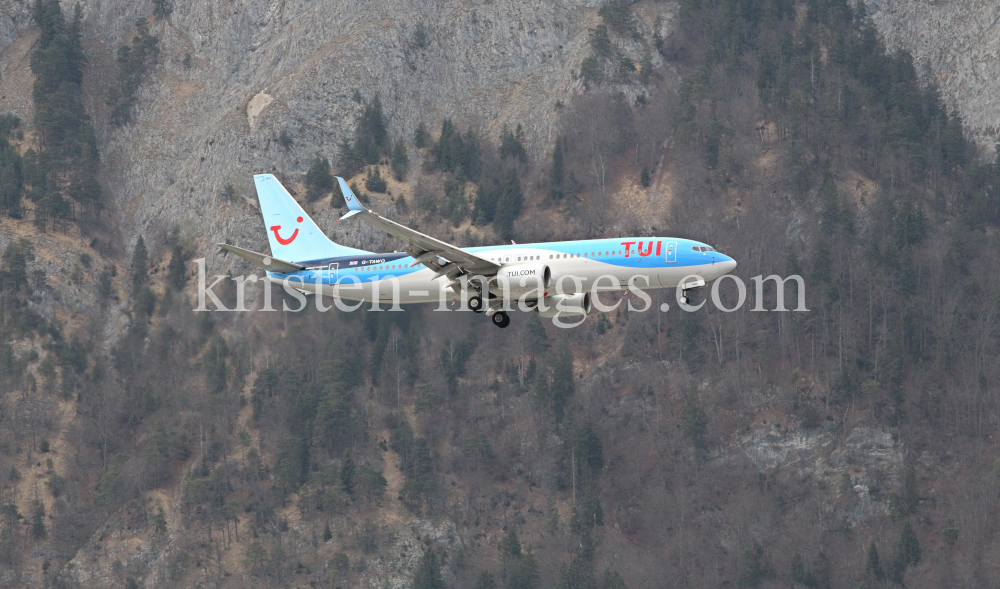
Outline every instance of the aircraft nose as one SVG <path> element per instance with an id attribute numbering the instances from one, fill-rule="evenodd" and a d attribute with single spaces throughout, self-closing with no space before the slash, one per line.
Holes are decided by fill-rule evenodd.
<path id="1" fill-rule="evenodd" d="M 724 259 L 719 263 L 722 274 L 727 274 L 733 271 L 737 266 L 737 262 L 731 258 L 727 256 L 723 256 Z"/>

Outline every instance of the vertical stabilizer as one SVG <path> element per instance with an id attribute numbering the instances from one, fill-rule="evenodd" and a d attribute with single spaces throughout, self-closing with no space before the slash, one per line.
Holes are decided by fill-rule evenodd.
<path id="1" fill-rule="evenodd" d="M 300 262 L 327 258 L 365 254 L 370 252 L 340 245 L 329 239 L 319 228 L 275 177 L 270 174 L 254 175 L 255 184 L 272 256 L 291 262 Z"/>

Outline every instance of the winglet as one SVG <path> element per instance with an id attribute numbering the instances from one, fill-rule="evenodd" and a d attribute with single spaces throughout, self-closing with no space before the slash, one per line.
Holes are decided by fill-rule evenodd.
<path id="1" fill-rule="evenodd" d="M 343 216 L 342 217 L 338 219 L 338 221 L 342 221 L 351 217 L 355 215 L 363 212 L 364 211 L 355 210 L 351 210 Z"/>
<path id="2" fill-rule="evenodd" d="M 345 216 L 344 219 L 354 213 L 367 212 L 365 208 L 360 203 L 357 197 L 346 183 L 344 179 L 340 177 L 336 177 L 348 208 L 352 212 Z"/>

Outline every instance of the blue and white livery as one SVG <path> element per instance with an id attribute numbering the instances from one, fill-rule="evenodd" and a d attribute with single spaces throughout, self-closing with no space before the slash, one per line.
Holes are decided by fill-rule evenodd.
<path id="1" fill-rule="evenodd" d="M 684 280 L 683 291 L 699 287 L 734 270 L 737 262 L 702 242 L 670 237 L 635 237 L 460 248 L 408 228 L 364 208 L 342 177 L 337 179 L 349 210 L 340 221 L 356 217 L 404 241 L 406 252 L 376 253 L 338 245 L 325 235 L 272 174 L 253 176 L 271 250 L 271 256 L 224 244 L 218 246 L 265 270 L 270 281 L 288 284 L 301 292 L 375 303 L 420 303 L 463 300 L 471 310 L 486 314 L 497 327 L 509 326 L 508 312 L 514 303 L 547 317 L 585 315 L 591 311 L 591 293 L 623 290 L 625 284 L 635 289 L 675 288 Z"/>

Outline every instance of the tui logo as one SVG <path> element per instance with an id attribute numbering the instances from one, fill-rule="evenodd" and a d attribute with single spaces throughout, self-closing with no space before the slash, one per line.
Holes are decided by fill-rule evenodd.
<path id="1" fill-rule="evenodd" d="M 282 225 L 276 225 L 270 227 L 270 228 L 279 244 L 284 245 L 288 245 L 292 243 L 296 238 L 299 231 L 297 227 L 290 237 L 286 239 L 282 238 L 279 233 Z M 299 216 L 296 220 L 299 224 L 303 221 L 303 217 Z"/>

